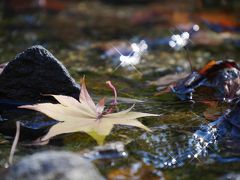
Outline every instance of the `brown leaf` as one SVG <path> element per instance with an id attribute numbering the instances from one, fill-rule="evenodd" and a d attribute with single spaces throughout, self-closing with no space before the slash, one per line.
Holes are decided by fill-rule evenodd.
<path id="1" fill-rule="evenodd" d="M 151 85 L 155 85 L 163 87 L 166 87 L 177 82 L 178 81 L 185 78 L 189 75 L 189 73 L 183 72 L 182 73 L 178 73 L 166 75 L 162 77 L 161 76 L 158 80 L 150 82 L 149 84 Z"/>
<path id="2" fill-rule="evenodd" d="M 135 163 L 132 167 L 127 167 L 113 170 L 108 173 L 107 178 L 107 179 L 112 180 L 124 179 L 128 180 L 133 179 L 150 180 L 148 179 L 154 180 L 161 179 L 154 173 L 154 169 L 151 166 L 143 165 L 139 163 Z"/>

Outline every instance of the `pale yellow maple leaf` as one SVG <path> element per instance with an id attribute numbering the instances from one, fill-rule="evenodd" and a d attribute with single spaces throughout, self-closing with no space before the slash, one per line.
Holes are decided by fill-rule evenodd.
<path id="1" fill-rule="evenodd" d="M 52 95 L 60 104 L 43 103 L 32 105 L 26 105 L 18 107 L 20 108 L 24 108 L 33 110 L 38 111 L 60 122 L 52 126 L 49 131 L 45 136 L 41 138 L 41 141 L 46 141 L 55 136 L 60 134 L 77 132 L 81 131 L 86 133 L 93 137 L 97 142 L 99 144 L 103 144 L 105 137 L 109 135 L 114 125 L 126 125 L 138 127 L 146 130 L 151 132 L 151 130 L 136 119 L 139 118 L 149 116 L 159 116 L 155 114 L 144 113 L 140 112 L 132 112 L 132 107 L 126 110 L 114 113 L 110 113 L 104 114 L 104 104 L 105 106 L 104 98 L 100 100 L 96 106 L 86 89 L 85 83 L 83 78 L 81 85 L 81 91 L 79 101 L 71 97 L 62 95 Z"/>

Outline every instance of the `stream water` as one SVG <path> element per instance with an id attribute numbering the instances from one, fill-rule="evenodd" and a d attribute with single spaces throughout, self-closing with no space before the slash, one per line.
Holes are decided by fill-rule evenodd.
<path id="1" fill-rule="evenodd" d="M 23 115 L 14 109 L 6 111 L 0 103 L 2 113 L 8 114 L 9 119 L 1 119 L 1 123 L 11 122 L 12 127 L 17 120 L 22 121 L 21 136 L 25 138 L 19 142 L 14 159 L 15 161 L 29 154 L 45 150 L 69 150 L 80 154 L 92 160 L 100 170 L 103 175 L 110 179 L 157 179 L 161 178 L 170 179 L 211 179 L 226 178 L 240 173 L 240 141 L 227 138 L 219 139 L 216 130 L 211 126 L 211 122 L 204 117 L 203 113 L 208 107 L 202 103 L 189 103 L 181 102 L 174 94 L 168 93 L 157 96 L 157 79 L 165 75 L 179 72 L 190 71 L 185 50 L 176 51 L 170 48 L 167 40 L 174 32 L 178 31 L 175 24 L 182 23 L 172 17 L 184 15 L 188 17 L 192 15 L 198 16 L 202 9 L 195 13 L 186 9 L 195 5 L 183 4 L 177 12 L 167 4 L 163 7 L 159 5 L 143 5 L 135 4 L 126 6 L 104 3 L 98 1 L 82 2 L 72 1 L 61 9 L 54 8 L 35 10 L 27 9 L 14 14 L 3 12 L 0 21 L 0 64 L 13 59 L 15 55 L 32 45 L 41 44 L 56 56 L 67 68 L 72 76 L 78 81 L 85 74 L 90 94 L 97 100 L 104 96 L 112 98 L 112 93 L 105 83 L 109 79 L 117 88 L 119 99 L 119 109 L 125 109 L 135 104 L 134 110 L 144 112 L 160 114 L 160 117 L 141 118 L 141 122 L 151 128 L 152 132 L 150 133 L 140 129 L 126 126 L 116 126 L 107 138 L 104 146 L 98 146 L 94 140 L 84 133 L 77 133 L 58 136 L 47 145 L 36 147 L 30 147 L 25 145 L 34 129 L 39 133 L 43 127 L 49 126 L 53 121 L 38 113 L 31 113 Z M 209 40 L 209 45 L 197 44 L 189 47 L 189 54 L 193 64 L 197 68 L 212 59 L 224 59 L 229 58 L 238 60 L 240 35 L 234 32 L 234 40 L 219 43 L 218 33 L 210 30 L 206 25 L 202 25 L 200 20 L 188 19 L 188 21 L 199 24 L 206 34 L 213 38 Z M 115 46 L 120 48 L 122 44 L 127 45 L 132 42 L 138 42 L 144 38 L 149 44 L 149 49 L 141 63 L 136 65 L 137 69 L 125 67 L 115 68 L 119 64 L 118 59 L 106 55 L 106 51 Z M 14 127 L 10 128 L 2 125 L 1 128 L 11 132 L 0 134 L 0 165 L 3 169 L 9 154 L 12 142 L 12 136 L 15 132 Z M 162 12 L 162 14 L 151 15 L 152 11 Z M 149 17 L 153 20 L 149 23 L 143 21 Z M 4 5 L 0 3 L 0 9 L 4 9 Z M 168 15 L 169 11 L 174 12 L 172 16 Z M 217 9 L 221 15 L 221 9 Z"/>

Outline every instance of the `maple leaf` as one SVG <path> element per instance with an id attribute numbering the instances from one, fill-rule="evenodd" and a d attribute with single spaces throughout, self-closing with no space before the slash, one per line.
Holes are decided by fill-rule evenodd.
<path id="1" fill-rule="evenodd" d="M 151 130 L 136 119 L 139 118 L 149 116 L 159 116 L 155 114 L 144 113 L 140 112 L 132 112 L 133 105 L 131 108 L 119 112 L 113 113 L 108 110 L 104 111 L 105 102 L 103 97 L 96 106 L 86 88 L 85 82 L 83 77 L 81 84 L 81 91 L 79 101 L 71 97 L 62 95 L 52 95 L 60 104 L 43 103 L 32 105 L 26 105 L 18 107 L 33 110 L 38 111 L 50 117 L 59 121 L 60 122 L 52 126 L 47 134 L 41 138 L 41 141 L 46 141 L 55 136 L 66 133 L 80 132 L 84 132 L 92 136 L 96 140 L 98 144 L 103 144 L 105 138 L 111 131 L 114 125 L 125 125 L 138 127 L 146 130 L 151 132 Z"/>

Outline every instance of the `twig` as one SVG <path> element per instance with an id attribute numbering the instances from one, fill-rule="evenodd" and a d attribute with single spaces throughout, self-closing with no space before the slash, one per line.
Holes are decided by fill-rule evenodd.
<path id="1" fill-rule="evenodd" d="M 193 71 L 193 66 L 191 60 L 189 51 L 187 47 L 184 47 L 184 48 L 186 52 L 186 56 L 187 60 L 189 63 L 190 69 L 192 73 Z"/>
<path id="2" fill-rule="evenodd" d="M 15 136 L 11 149 L 9 159 L 9 161 L 8 161 L 10 165 L 13 163 L 13 157 L 16 149 L 20 134 L 20 121 L 17 121 L 16 124 L 16 132 Z"/>

